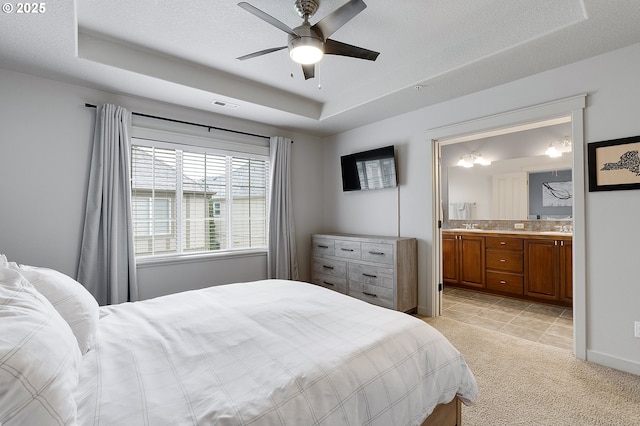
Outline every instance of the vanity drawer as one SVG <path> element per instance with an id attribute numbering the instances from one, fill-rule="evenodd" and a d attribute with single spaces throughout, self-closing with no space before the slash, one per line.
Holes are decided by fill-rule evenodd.
<path id="1" fill-rule="evenodd" d="M 486 249 L 509 250 L 522 251 L 524 246 L 522 238 L 505 237 L 495 236 L 487 236 L 485 239 L 485 245 Z"/>
<path id="2" fill-rule="evenodd" d="M 524 253 L 516 251 L 496 250 L 486 250 L 486 269 L 517 273 L 523 273 L 524 268 L 523 267 Z"/>
<path id="3" fill-rule="evenodd" d="M 521 275 L 507 273 L 487 272 L 486 275 L 486 287 L 489 289 L 519 295 L 523 295 L 523 276 Z"/>
<path id="4" fill-rule="evenodd" d="M 362 260 L 373 262 L 394 265 L 394 249 L 393 245 L 389 244 L 379 243 L 368 243 L 362 242 Z"/>
<path id="5" fill-rule="evenodd" d="M 361 243 L 357 241 L 339 240 L 335 240 L 335 256 L 338 257 L 357 260 L 360 260 L 361 256 Z"/>
<path id="6" fill-rule="evenodd" d="M 341 261 L 329 259 L 321 258 L 313 258 L 313 269 L 314 275 L 315 273 L 338 277 L 346 278 L 346 270 L 347 266 L 346 261 Z"/>

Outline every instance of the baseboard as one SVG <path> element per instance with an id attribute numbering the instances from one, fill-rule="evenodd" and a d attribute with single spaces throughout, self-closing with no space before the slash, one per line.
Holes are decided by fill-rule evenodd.
<path id="1" fill-rule="evenodd" d="M 587 350 L 587 360 L 604 366 L 616 369 L 622 371 L 637 375 L 640 375 L 640 363 L 633 361 L 621 358 L 615 357 L 610 355 L 595 351 Z"/>

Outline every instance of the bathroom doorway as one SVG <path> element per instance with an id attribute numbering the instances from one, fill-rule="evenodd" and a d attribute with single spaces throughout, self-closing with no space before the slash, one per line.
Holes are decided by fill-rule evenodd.
<path id="1" fill-rule="evenodd" d="M 450 270 L 443 271 L 444 287 L 441 297 L 441 316 L 528 340 L 569 350 L 573 350 L 573 308 L 566 300 L 563 307 L 523 299 L 524 291 L 524 246 L 508 251 L 490 249 L 476 262 L 485 262 L 487 271 L 494 267 L 495 271 L 480 274 L 481 288 L 475 287 L 477 283 L 464 284 L 464 272 L 451 271 L 451 263 L 460 268 L 454 258 L 462 257 L 452 253 L 451 244 L 461 247 L 462 241 L 453 241 L 450 236 L 456 235 L 455 229 L 469 229 L 469 236 L 489 239 L 498 234 L 510 236 L 511 240 L 522 243 L 522 236 L 529 235 L 541 236 L 541 232 L 559 231 L 564 238 L 570 236 L 573 222 L 572 199 L 571 118 L 567 117 L 532 124 L 523 130 L 509 131 L 503 134 L 453 143 L 442 143 L 440 151 L 440 187 L 443 229 L 443 262 Z M 505 256 L 498 260 L 509 263 L 494 265 L 490 256 Z M 519 221 L 522 226 L 522 230 L 513 228 L 513 223 Z"/>
<path id="2" fill-rule="evenodd" d="M 514 136 L 508 149 L 504 148 L 500 151 L 513 151 L 522 150 L 522 157 L 535 156 L 525 151 L 532 147 L 526 141 L 525 132 L 532 132 L 536 129 L 541 132 L 566 123 L 567 127 L 561 130 L 570 129 L 570 134 L 559 138 L 569 137 L 573 145 L 572 150 L 568 157 L 572 172 L 572 188 L 582 188 L 573 192 L 573 213 L 571 222 L 573 230 L 573 301 L 571 309 L 557 313 L 556 321 L 557 325 L 572 326 L 573 348 L 576 357 L 582 359 L 586 358 L 586 330 L 585 323 L 586 313 L 585 292 L 584 195 L 583 190 L 584 186 L 583 111 L 586 96 L 580 96 L 542 105 L 432 130 L 427 135 L 433 144 L 434 182 L 433 212 L 436 219 L 433 230 L 433 283 L 428 294 L 433 296 L 430 306 L 434 315 L 441 315 L 446 308 L 451 308 L 450 304 L 446 306 L 446 296 L 450 289 L 445 290 L 440 284 L 444 282 L 442 270 L 442 227 L 446 219 L 443 204 L 443 180 L 447 181 L 447 176 L 441 172 L 445 166 L 441 163 L 443 147 L 452 146 L 459 151 L 471 148 L 468 159 L 480 157 L 491 162 L 492 149 L 489 143 L 489 138 Z M 450 300 L 456 303 L 477 304 L 478 300 L 470 299 L 473 294 L 461 293 L 449 293 Z M 496 304 L 504 304 L 509 298 L 487 302 L 491 304 L 487 309 Z M 521 312 L 545 308 L 525 306 Z M 571 323 L 564 320 L 571 316 Z M 446 195 L 447 204 L 449 194 Z M 476 209 L 483 207 L 476 205 Z"/>

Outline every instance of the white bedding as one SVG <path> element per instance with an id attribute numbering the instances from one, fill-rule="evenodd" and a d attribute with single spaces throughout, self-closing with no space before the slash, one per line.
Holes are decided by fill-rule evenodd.
<path id="1" fill-rule="evenodd" d="M 314 285 L 291 281 L 270 280 L 213 287 L 139 302 L 103 307 L 97 333 L 95 347 L 83 356 L 76 396 L 79 425 L 383 425 L 419 425 L 439 403 L 448 403 L 457 393 L 465 403 L 473 403 L 477 396 L 476 382 L 459 352 L 437 331 L 422 321 L 409 315 L 374 306 Z"/>

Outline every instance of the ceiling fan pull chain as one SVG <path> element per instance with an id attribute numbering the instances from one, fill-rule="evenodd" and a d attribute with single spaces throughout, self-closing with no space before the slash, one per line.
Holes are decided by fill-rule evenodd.
<path id="1" fill-rule="evenodd" d="M 319 62 L 315 64 L 315 65 L 317 69 L 318 85 L 318 89 L 321 90 L 322 88 L 321 79 L 320 64 Z"/>

